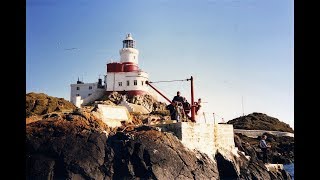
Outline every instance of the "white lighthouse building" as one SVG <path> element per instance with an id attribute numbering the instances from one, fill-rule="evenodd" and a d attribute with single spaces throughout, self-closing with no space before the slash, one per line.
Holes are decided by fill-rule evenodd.
<path id="1" fill-rule="evenodd" d="M 138 67 L 138 59 L 139 51 L 135 47 L 135 41 L 129 33 L 123 41 L 123 47 L 120 51 L 120 62 L 107 63 L 107 74 L 105 78 L 106 86 L 106 90 L 108 94 L 114 91 L 127 94 L 128 96 L 145 94 L 149 92 L 148 85 L 144 82 L 148 81 L 149 75 Z"/>
<path id="2" fill-rule="evenodd" d="M 157 99 L 157 96 L 154 91 L 150 89 L 146 83 L 148 81 L 149 77 L 148 73 L 141 70 L 138 65 L 138 58 L 139 52 L 136 48 L 136 43 L 129 32 L 123 42 L 123 47 L 119 50 L 120 56 L 120 62 L 116 62 L 108 63 L 106 69 L 106 73 L 104 81 L 105 83 L 103 86 L 101 79 L 95 83 L 85 83 L 78 80 L 76 84 L 71 84 L 71 94 L 70 99 L 72 103 L 79 107 L 81 105 L 85 105 L 95 100 L 104 95 L 116 92 L 127 95 L 128 97 L 136 95 L 149 94 Z"/>

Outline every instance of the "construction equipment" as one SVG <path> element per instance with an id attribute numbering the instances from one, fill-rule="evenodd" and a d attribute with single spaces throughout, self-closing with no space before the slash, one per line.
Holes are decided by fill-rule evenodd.
<path id="1" fill-rule="evenodd" d="M 191 116 L 190 118 L 192 122 L 195 122 L 196 107 L 199 107 L 199 104 L 194 102 L 194 93 L 193 82 L 193 78 L 192 75 L 190 79 L 181 80 L 163 81 L 157 81 L 160 82 L 165 82 L 182 81 L 190 81 L 191 83 L 191 102 L 190 106 L 184 106 L 184 104 L 177 103 L 173 102 L 164 95 L 157 89 L 152 85 L 151 84 L 156 82 L 152 82 L 146 81 L 146 84 L 150 86 L 152 88 L 158 93 L 172 105 L 176 110 L 182 118 L 182 120 L 186 120 L 188 118 L 187 114 L 191 111 Z"/>

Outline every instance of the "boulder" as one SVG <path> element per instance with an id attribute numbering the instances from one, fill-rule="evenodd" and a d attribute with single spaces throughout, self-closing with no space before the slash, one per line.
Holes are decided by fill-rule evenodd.
<path id="1" fill-rule="evenodd" d="M 256 130 L 261 130 L 276 131 L 280 131 L 293 133 L 294 132 L 292 128 L 287 124 L 281 121 L 276 118 L 269 116 L 263 113 L 259 113 L 255 112 L 244 116 L 242 116 L 228 121 L 227 123 L 229 124 L 233 124 L 235 129 L 239 129 Z"/>
<path id="2" fill-rule="evenodd" d="M 48 113 L 57 112 L 62 112 L 66 111 L 70 112 L 76 109 L 76 106 L 75 106 L 70 102 L 62 98 L 60 98 L 49 96 L 43 93 L 35 93 L 31 92 L 31 93 L 26 94 L 26 116 L 27 118 L 32 116 L 39 115 L 43 115 Z"/>

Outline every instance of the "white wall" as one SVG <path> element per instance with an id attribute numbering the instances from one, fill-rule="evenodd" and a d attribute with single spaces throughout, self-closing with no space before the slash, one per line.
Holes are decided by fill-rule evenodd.
<path id="1" fill-rule="evenodd" d="M 234 129 L 234 133 L 240 133 L 249 137 L 257 138 L 257 137 L 262 135 L 263 133 L 267 132 L 274 135 L 279 136 L 285 136 L 294 137 L 294 133 L 284 132 L 279 131 L 275 131 L 259 130 L 252 130 L 238 129 Z"/>
<path id="2" fill-rule="evenodd" d="M 131 118 L 129 113 L 126 107 L 122 106 L 114 106 L 108 105 L 98 104 L 98 108 L 96 112 L 91 112 L 98 118 L 99 118 L 110 127 L 116 127 L 121 126 L 121 121 L 124 121 L 131 122 Z"/>
<path id="3" fill-rule="evenodd" d="M 204 153 L 208 154 L 210 158 L 212 158 L 216 151 L 215 141 L 214 136 L 214 126 L 213 124 L 199 123 L 182 123 L 182 143 L 186 146 L 191 149 L 196 149 Z"/>
<path id="4" fill-rule="evenodd" d="M 86 105 L 98 99 L 103 97 L 105 93 L 105 89 L 97 89 L 92 93 L 93 94 L 83 99 L 82 105 Z"/>
<path id="5" fill-rule="evenodd" d="M 124 48 L 119 51 L 120 53 L 120 57 L 121 57 L 120 61 L 121 63 L 128 62 L 132 62 L 136 64 L 138 64 L 138 59 L 139 51 L 137 49 L 133 48 Z"/>
<path id="6" fill-rule="evenodd" d="M 217 149 L 226 150 L 231 150 L 235 148 L 234 137 L 234 132 L 233 125 L 231 124 L 215 124 L 215 139 L 216 145 L 215 145 Z"/>
<path id="7" fill-rule="evenodd" d="M 82 99 L 81 101 L 81 96 L 76 96 L 74 97 L 73 97 L 71 101 L 76 107 L 80 108 L 83 101 Z"/>
<path id="8" fill-rule="evenodd" d="M 71 87 L 70 101 L 74 104 L 75 104 L 75 97 L 76 97 L 78 93 L 79 95 L 80 97 L 81 95 L 81 99 L 84 99 L 88 97 L 90 95 L 88 94 L 93 94 L 93 93 L 97 88 L 97 84 L 99 83 L 95 82 L 97 83 L 92 83 L 76 84 L 72 84 L 70 85 Z M 89 89 L 89 86 L 93 87 L 91 88 L 93 89 Z M 78 87 L 81 89 L 77 90 L 77 88 Z"/>
<path id="9" fill-rule="evenodd" d="M 147 91 L 148 93 L 149 88 L 147 84 L 145 84 L 145 81 L 147 81 L 149 77 L 147 73 L 142 71 L 138 72 L 139 71 L 135 72 L 115 72 L 117 73 L 109 72 L 107 74 L 107 91 L 123 91 L 138 90 Z M 131 85 L 127 86 L 127 82 L 129 79 L 130 84 Z M 134 80 L 137 80 L 137 85 L 134 85 Z M 119 82 L 122 82 L 122 86 L 119 86 Z M 143 80 L 143 84 L 142 86 L 142 82 Z"/>
<path id="10" fill-rule="evenodd" d="M 157 124 L 156 126 L 161 127 L 162 131 L 169 132 L 173 132 L 175 136 L 177 136 L 181 141 L 184 145 L 190 149 L 196 149 L 202 152 L 207 154 L 210 158 L 214 158 L 216 151 L 219 150 L 230 152 L 235 148 L 233 128 L 233 125 L 229 124 L 213 124 L 203 123 L 181 122 L 176 123 L 166 124 Z"/>

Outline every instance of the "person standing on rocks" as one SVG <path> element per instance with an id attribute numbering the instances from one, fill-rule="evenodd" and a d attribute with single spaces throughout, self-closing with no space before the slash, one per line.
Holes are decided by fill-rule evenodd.
<path id="1" fill-rule="evenodd" d="M 189 103 L 185 97 L 183 97 L 184 102 L 183 103 L 183 108 L 185 112 L 185 114 L 189 120 L 190 119 L 192 118 L 188 115 L 190 113 L 191 109 L 190 103 Z"/>
<path id="2" fill-rule="evenodd" d="M 260 142 L 260 144 L 259 144 L 263 154 L 263 162 L 266 163 L 268 162 L 267 158 L 268 158 L 267 156 L 268 148 L 272 147 L 271 146 L 267 144 L 265 140 L 267 139 L 267 136 L 266 135 L 262 135 Z"/>
<path id="3" fill-rule="evenodd" d="M 180 91 L 177 91 L 177 95 L 175 96 L 174 97 L 172 101 L 172 102 L 179 103 L 177 102 L 182 103 L 184 102 L 183 98 L 180 94 Z"/>
<path id="4" fill-rule="evenodd" d="M 195 103 L 196 107 L 195 112 L 197 116 L 199 109 L 200 111 L 201 105 L 201 98 L 199 98 L 197 103 L 196 101 Z"/>
<path id="5" fill-rule="evenodd" d="M 175 96 L 174 97 L 172 101 L 174 103 L 175 111 L 175 119 L 178 121 L 180 121 L 181 118 L 184 118 L 180 116 L 183 116 L 184 112 L 183 111 L 183 105 L 184 101 L 182 96 L 180 95 L 180 91 L 177 91 L 177 95 Z"/>

